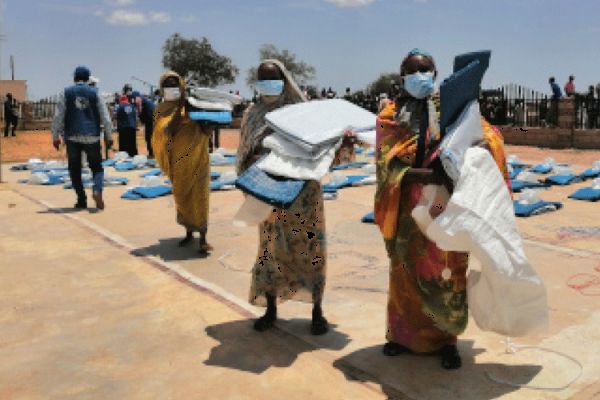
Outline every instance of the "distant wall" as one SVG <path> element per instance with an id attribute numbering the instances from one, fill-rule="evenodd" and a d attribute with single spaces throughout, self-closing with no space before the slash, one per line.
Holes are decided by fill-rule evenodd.
<path id="1" fill-rule="evenodd" d="M 523 145 L 540 147 L 555 148 L 559 149 L 564 148 L 593 149 L 600 149 L 600 129 L 588 130 L 578 130 L 559 128 L 524 128 L 503 126 L 499 128 L 502 132 L 506 144 L 515 145 Z"/>

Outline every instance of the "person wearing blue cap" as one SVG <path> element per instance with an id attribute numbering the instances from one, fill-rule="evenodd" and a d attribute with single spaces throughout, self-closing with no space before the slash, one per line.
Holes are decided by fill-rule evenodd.
<path id="1" fill-rule="evenodd" d="M 88 67 L 78 66 L 74 73 L 74 85 L 68 87 L 59 93 L 55 114 L 52 126 L 53 146 L 59 151 L 62 136 L 67 149 L 68 164 L 71 181 L 77 196 L 76 209 L 87 208 L 87 198 L 83 186 L 81 174 L 82 151 L 86 154 L 88 162 L 93 174 L 93 196 L 97 209 L 104 209 L 104 203 L 102 195 L 104 175 L 102 160 L 100 140 L 101 125 L 103 126 L 105 144 L 108 149 L 112 146 L 112 123 L 106 106 L 99 95 L 97 89 L 88 85 L 91 73 Z"/>

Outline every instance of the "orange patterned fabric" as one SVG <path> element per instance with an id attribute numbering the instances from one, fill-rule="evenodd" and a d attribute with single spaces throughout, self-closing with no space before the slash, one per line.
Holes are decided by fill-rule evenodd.
<path id="1" fill-rule="evenodd" d="M 404 346 L 417 353 L 431 353 L 445 346 L 456 343 L 457 337 L 466 327 L 468 319 L 466 288 L 466 272 L 468 265 L 468 254 L 442 251 L 422 233 L 411 216 L 411 212 L 419 201 L 424 184 L 418 183 L 401 186 L 404 175 L 411 167 L 415 159 L 418 134 L 400 126 L 394 120 L 396 108 L 392 102 L 379 114 L 377 122 L 377 188 L 375 198 L 375 220 L 383 235 L 390 262 L 390 274 L 388 298 L 386 339 Z M 508 184 L 508 172 L 506 167 L 502 136 L 497 129 L 482 119 L 484 139 Z M 437 139 L 434 134 L 431 145 L 436 145 Z"/>

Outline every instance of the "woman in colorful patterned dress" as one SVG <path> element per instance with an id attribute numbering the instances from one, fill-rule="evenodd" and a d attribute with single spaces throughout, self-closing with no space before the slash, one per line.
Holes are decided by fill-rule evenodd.
<path id="1" fill-rule="evenodd" d="M 251 304 L 266 307 L 266 313 L 254 323 L 254 328 L 260 332 L 272 327 L 276 319 L 277 309 L 277 302 L 291 299 L 313 303 L 311 333 L 318 336 L 328 331 L 328 322 L 323 316 L 321 305 L 325 284 L 326 258 L 324 207 L 320 182 L 310 180 L 288 210 L 274 209 L 270 216 L 259 226 L 259 246 L 257 259 L 252 271 L 252 281 L 249 299 Z M 241 174 L 267 152 L 261 141 L 272 132 L 266 125 L 265 114 L 287 104 L 307 101 L 282 63 L 276 60 L 264 60 L 259 67 L 257 87 L 260 93 L 258 100 L 246 112 L 242 122 L 240 144 L 237 154 L 237 173 Z"/>
<path id="2" fill-rule="evenodd" d="M 384 355 L 393 356 L 409 351 L 416 353 L 437 353 L 441 355 L 442 366 L 447 369 L 455 369 L 461 367 L 461 359 L 456 346 L 458 336 L 466 327 L 468 319 L 466 288 L 466 272 L 468 265 L 468 254 L 442 251 L 420 231 L 410 214 L 420 199 L 423 187 L 428 184 L 442 184 L 452 191 L 452 185 L 435 154 L 440 139 L 437 118 L 437 106 L 433 95 L 433 82 L 437 73 L 433 58 L 425 52 L 415 49 L 402 61 L 401 74 L 404 78 L 404 88 L 399 96 L 379 114 L 377 125 L 377 187 L 375 199 L 375 220 L 381 230 L 391 263 L 387 312 L 387 342 L 383 349 Z M 482 145 L 490 150 L 506 179 L 507 173 L 504 157 L 502 136 L 498 131 L 482 119 L 484 138 Z M 438 209 L 432 208 L 429 213 L 434 217 L 441 213 Z"/>

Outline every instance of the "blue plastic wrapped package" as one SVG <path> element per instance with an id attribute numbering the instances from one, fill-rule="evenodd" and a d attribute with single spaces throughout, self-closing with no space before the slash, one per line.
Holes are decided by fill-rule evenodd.
<path id="1" fill-rule="evenodd" d="M 375 222 L 374 217 L 374 212 L 371 212 L 362 217 L 361 222 L 366 223 L 373 223 Z"/>
<path id="2" fill-rule="evenodd" d="M 511 180 L 511 188 L 512 192 L 517 193 L 521 192 L 525 189 L 545 189 L 549 187 L 550 187 L 550 185 L 546 183 L 536 182 L 531 182 L 515 180 Z"/>
<path id="3" fill-rule="evenodd" d="M 520 195 L 518 200 L 513 201 L 515 215 L 519 217 L 528 217 L 534 215 L 538 215 L 543 213 L 555 211 L 563 207 L 562 203 L 558 202 L 548 202 L 541 199 L 536 190 L 526 190 Z"/>
<path id="4" fill-rule="evenodd" d="M 552 185 L 567 185 L 582 180 L 579 176 L 575 175 L 570 167 L 562 165 L 563 166 L 557 166 L 553 169 L 554 175 L 550 176 L 544 180 L 545 182 Z"/>
<path id="5" fill-rule="evenodd" d="M 553 168 L 552 166 L 545 164 L 538 164 L 534 166 L 529 170 L 532 172 L 540 174 L 546 174 L 551 172 Z"/>
<path id="6" fill-rule="evenodd" d="M 133 170 L 137 168 L 135 164 L 133 162 L 129 161 L 122 161 L 124 162 L 119 162 L 115 164 L 114 165 L 115 170 L 120 171 L 126 171 Z"/>
<path id="7" fill-rule="evenodd" d="M 237 180 L 235 184 L 242 191 L 272 206 L 283 209 L 289 208 L 296 198 L 297 198 L 304 187 L 306 181 L 280 178 L 276 178 L 266 173 L 260 169 L 254 164 L 243 173 Z"/>
<path id="8" fill-rule="evenodd" d="M 149 171 L 145 172 L 139 175 L 142 177 L 153 176 L 157 176 L 161 175 L 162 172 L 160 168 L 154 168 Z"/>
<path id="9" fill-rule="evenodd" d="M 467 105 L 473 100 L 477 100 L 479 96 L 481 83 L 484 75 L 489 65 L 490 51 L 477 52 L 460 55 L 455 58 L 455 68 L 459 68 L 451 76 L 444 80 L 440 86 L 440 130 L 442 137 L 445 136 L 447 127 L 451 125 L 459 116 Z"/>
<path id="10" fill-rule="evenodd" d="M 370 177 L 367 175 L 353 175 L 347 176 L 335 174 L 330 177 L 330 182 L 326 184 L 322 185 L 322 190 L 326 193 L 338 192 L 337 190 L 359 184 L 363 180 Z"/>
<path id="11" fill-rule="evenodd" d="M 154 198 L 166 195 L 172 193 L 172 189 L 170 186 L 162 185 L 161 186 L 147 187 L 136 187 L 134 190 L 135 193 L 139 195 L 143 198 Z"/>
<path id="12" fill-rule="evenodd" d="M 528 217 L 558 210 L 564 206 L 559 202 L 553 202 L 541 201 L 531 204 L 524 204 L 520 203 L 516 199 L 514 202 L 515 215 L 519 217 Z"/>
<path id="13" fill-rule="evenodd" d="M 231 112 L 225 111 L 190 111 L 189 114 L 190 119 L 198 121 L 204 121 L 211 122 L 219 124 L 230 124 L 233 120 Z"/>
<path id="14" fill-rule="evenodd" d="M 595 189 L 592 187 L 588 187 L 579 189 L 567 197 L 573 199 L 590 201 L 594 202 L 600 200 L 600 189 Z"/>
<path id="15" fill-rule="evenodd" d="M 567 197 L 578 200 L 583 200 L 590 201 L 594 202 L 600 200 L 600 178 L 596 178 L 593 182 L 591 187 L 581 188 Z"/>

